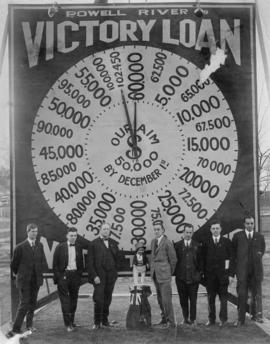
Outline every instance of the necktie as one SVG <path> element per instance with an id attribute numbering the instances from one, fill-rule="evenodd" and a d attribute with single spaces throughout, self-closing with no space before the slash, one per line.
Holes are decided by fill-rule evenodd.
<path id="1" fill-rule="evenodd" d="M 33 252 L 35 249 L 35 242 L 32 242 L 31 245 Z"/>
<path id="2" fill-rule="evenodd" d="M 155 239 L 155 252 L 157 250 L 158 246 L 158 239 Z"/>
<path id="3" fill-rule="evenodd" d="M 216 237 L 215 239 L 215 245 L 219 244 L 218 243 L 218 239 Z"/>
<path id="4" fill-rule="evenodd" d="M 248 233 L 248 240 L 251 241 L 252 239 L 251 233 Z"/>

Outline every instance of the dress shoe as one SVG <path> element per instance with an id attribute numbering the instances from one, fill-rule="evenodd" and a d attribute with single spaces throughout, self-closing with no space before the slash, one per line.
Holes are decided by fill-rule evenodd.
<path id="1" fill-rule="evenodd" d="M 235 326 L 233 327 L 239 327 L 244 326 L 245 323 L 242 321 L 238 321 L 240 320 L 236 321 L 233 325 Z"/>
<path id="2" fill-rule="evenodd" d="M 102 327 L 110 328 L 113 327 L 112 324 L 111 325 L 109 321 L 105 322 L 103 322 L 102 325 Z"/>
<path id="3" fill-rule="evenodd" d="M 67 332 L 73 332 L 74 330 L 75 329 L 71 326 L 67 326 Z"/>
<path id="4" fill-rule="evenodd" d="M 157 323 L 153 325 L 160 325 L 167 324 L 167 321 L 164 319 L 162 319 Z"/>
<path id="5" fill-rule="evenodd" d="M 37 331 L 38 330 L 34 327 L 27 327 L 26 329 L 27 331 L 31 331 L 32 333 Z"/>
<path id="6" fill-rule="evenodd" d="M 225 327 L 228 325 L 228 321 L 220 321 L 219 326 L 220 328 Z"/>
<path id="7" fill-rule="evenodd" d="M 5 336 L 9 339 L 13 337 L 17 334 L 22 334 L 22 331 L 18 331 L 10 330 L 11 331 L 7 332 Z"/>
<path id="8" fill-rule="evenodd" d="M 195 319 L 194 321 L 190 321 L 190 325 L 195 327 L 196 325 L 197 327 L 197 322 Z"/>
<path id="9" fill-rule="evenodd" d="M 183 325 L 189 325 L 192 323 L 187 319 L 182 319 L 184 320 L 180 323 Z"/>
<path id="10" fill-rule="evenodd" d="M 101 328 L 100 325 L 101 324 L 94 324 L 92 328 L 92 330 L 97 330 Z"/>
<path id="11" fill-rule="evenodd" d="M 204 325 L 208 327 L 213 326 L 215 325 L 215 321 L 212 321 L 211 320 L 207 321 L 208 322 Z"/>
<path id="12" fill-rule="evenodd" d="M 77 323 L 72 323 L 72 327 L 75 328 L 81 327 L 81 325 Z"/>
<path id="13" fill-rule="evenodd" d="M 5 335 L 7 339 L 9 339 L 13 337 L 13 335 L 14 337 L 16 333 L 14 333 L 11 329 L 10 331 L 5 334 L 7 335 Z"/>
<path id="14" fill-rule="evenodd" d="M 170 329 L 175 328 L 175 324 L 171 322 L 168 321 L 168 322 L 162 325 L 161 328 L 164 329 Z"/>

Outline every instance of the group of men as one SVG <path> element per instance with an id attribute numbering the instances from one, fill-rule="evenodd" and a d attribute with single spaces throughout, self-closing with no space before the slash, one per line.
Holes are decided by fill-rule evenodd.
<path id="1" fill-rule="evenodd" d="M 235 325 L 240 326 L 245 323 L 246 306 L 249 289 L 251 293 L 251 315 L 254 320 L 262 321 L 261 298 L 261 282 L 263 277 L 262 266 L 262 257 L 265 251 L 265 244 L 264 237 L 254 230 L 254 219 L 251 215 L 244 219 L 244 229 L 234 235 L 232 241 L 221 235 L 222 228 L 220 221 L 212 221 L 209 238 L 200 243 L 193 240 L 193 226 L 185 223 L 183 239 L 174 244 L 169 240 L 161 223 L 154 225 L 155 238 L 151 243 L 151 257 L 150 264 L 151 276 L 156 288 L 157 298 L 161 311 L 161 320 L 159 324 L 162 328 L 175 327 L 175 320 L 172 302 L 172 278 L 174 274 L 183 315 L 183 323 L 196 325 L 196 308 L 199 283 L 205 284 L 208 296 L 209 316 L 207 326 L 215 325 L 216 317 L 215 299 L 218 294 L 220 301 L 220 326 L 224 326 L 227 322 L 227 300 L 228 286 L 231 278 L 236 274 L 237 280 L 238 308 L 238 320 Z M 43 281 L 42 274 L 44 270 L 45 260 L 43 245 L 37 240 L 38 230 L 37 225 L 30 223 L 27 227 L 27 239 L 16 246 L 12 259 L 11 268 L 16 277 L 16 285 L 19 291 L 19 304 L 12 329 L 6 334 L 9 338 L 20 332 L 25 317 L 26 319 L 26 328 L 34 332 L 33 317 L 37 302 L 38 291 Z M 117 276 L 117 265 L 119 258 L 119 250 L 116 242 L 110 238 L 110 226 L 107 222 L 100 226 L 99 236 L 89 244 L 86 264 L 89 282 L 93 284 L 94 320 L 93 330 L 97 330 L 102 327 L 111 327 L 109 320 L 109 309 L 112 299 L 112 295 Z M 67 332 L 72 332 L 76 327 L 75 318 L 78 296 L 84 264 L 82 247 L 77 240 L 77 229 L 72 227 L 67 229 L 67 240 L 56 247 L 53 258 L 53 265 L 54 281 L 57 286 L 64 322 Z"/>
<path id="2" fill-rule="evenodd" d="M 161 225 L 154 229 L 156 237 L 151 246 L 151 276 L 156 286 L 158 302 L 161 309 L 161 325 L 166 328 L 175 326 L 174 312 L 172 302 L 171 279 L 174 274 L 183 316 L 183 323 L 196 325 L 196 309 L 198 288 L 200 282 L 206 286 L 208 301 L 208 320 L 205 326 L 213 326 L 216 322 L 216 295 L 220 298 L 219 327 L 227 325 L 228 315 L 227 307 L 228 287 L 234 276 L 238 279 L 236 289 L 238 297 L 238 318 L 234 325 L 238 327 L 245 325 L 246 308 L 249 292 L 251 296 L 250 314 L 252 320 L 262 322 L 262 315 L 261 284 L 263 277 L 262 257 L 265 251 L 265 241 L 263 235 L 254 230 L 255 225 L 253 216 L 245 216 L 244 221 L 244 230 L 237 231 L 231 240 L 221 235 L 222 229 L 220 221 L 214 219 L 211 224 L 209 236 L 200 243 L 192 239 L 193 227 L 190 223 L 185 225 L 183 239 L 173 245 L 164 234 L 164 230 Z"/>

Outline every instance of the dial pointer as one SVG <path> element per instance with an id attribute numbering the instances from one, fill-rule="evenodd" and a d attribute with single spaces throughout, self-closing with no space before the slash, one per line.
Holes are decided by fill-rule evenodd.
<path id="1" fill-rule="evenodd" d="M 137 156 L 138 151 L 137 146 L 137 102 L 135 102 L 134 105 L 134 122 L 133 126 L 134 130 L 134 138 L 135 144 L 134 148 L 136 160 L 138 160 L 138 154 Z"/>
<path id="2" fill-rule="evenodd" d="M 121 94 L 124 106 L 125 112 L 127 119 L 129 129 L 131 134 L 132 144 L 132 148 L 135 158 L 137 158 L 137 151 L 135 149 L 136 144 L 135 141 L 134 133 L 131 122 L 130 117 L 128 111 L 127 105 L 124 94 L 123 90 L 121 88 Z"/>

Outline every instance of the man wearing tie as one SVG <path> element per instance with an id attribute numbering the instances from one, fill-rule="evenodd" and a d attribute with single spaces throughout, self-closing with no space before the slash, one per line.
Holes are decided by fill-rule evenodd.
<path id="1" fill-rule="evenodd" d="M 232 241 L 234 254 L 234 270 L 236 274 L 237 280 L 238 308 L 238 320 L 235 324 L 235 326 L 242 326 L 245 322 L 246 306 L 248 295 L 248 289 L 251 293 L 251 312 L 252 320 L 263 322 L 262 317 L 261 285 L 263 278 L 263 271 L 262 258 L 265 252 L 265 240 L 262 234 L 255 232 L 254 228 L 255 228 L 254 218 L 249 215 L 244 218 L 244 230 L 236 233 L 233 237 Z"/>
<path id="2" fill-rule="evenodd" d="M 173 307 L 172 302 L 172 289 L 171 282 L 172 276 L 174 272 L 176 263 L 176 255 L 174 247 L 171 241 L 164 234 L 165 231 L 162 223 L 154 224 L 154 229 L 155 239 L 152 240 L 151 245 L 151 262 L 150 267 L 152 280 L 153 280 L 156 288 L 158 304 L 159 304 L 161 310 L 161 314 L 162 318 L 159 324 L 162 325 L 162 328 L 168 328 L 175 327 L 175 323 Z"/>
<path id="3" fill-rule="evenodd" d="M 77 230 L 75 227 L 67 228 L 67 241 L 58 245 L 55 250 L 53 258 L 53 265 L 54 281 L 57 286 L 58 293 L 61 305 L 64 323 L 68 332 L 72 332 L 76 326 L 74 322 L 75 314 L 77 307 L 78 296 L 83 268 L 83 258 L 82 249 L 77 240 Z"/>
<path id="4" fill-rule="evenodd" d="M 176 243 L 175 246 L 176 254 L 177 258 L 177 262 L 175 270 L 175 279 L 180 300 L 182 310 L 183 318 L 183 324 L 189 324 L 196 325 L 196 313 L 197 295 L 199 284 L 200 278 L 202 273 L 201 252 L 201 245 L 192 239 L 193 231 L 193 226 L 187 223 L 184 227 L 184 232 L 183 239 Z"/>
<path id="5" fill-rule="evenodd" d="M 110 238 L 110 234 L 111 228 L 109 223 L 103 223 L 100 228 L 99 237 L 92 241 L 89 247 L 88 256 L 88 270 L 89 282 L 93 284 L 94 288 L 93 298 L 94 304 L 94 321 L 93 330 L 98 330 L 101 326 L 107 327 L 111 326 L 108 319 L 109 313 L 109 309 L 112 299 L 112 295 L 115 283 L 118 275 L 117 268 L 119 253 L 118 245 L 116 241 Z"/>
<path id="6" fill-rule="evenodd" d="M 227 298 L 228 286 L 233 277 L 232 266 L 232 249 L 230 240 L 221 236 L 221 223 L 217 220 L 213 220 L 210 228 L 211 236 L 202 244 L 202 254 L 204 270 L 204 275 L 206 282 L 206 286 L 208 297 L 209 314 L 206 326 L 210 326 L 215 324 L 216 316 L 216 310 L 215 303 L 216 295 L 218 295 L 220 300 L 220 311 L 219 315 L 220 321 L 219 326 L 221 327 L 227 324 Z"/>
<path id="7" fill-rule="evenodd" d="M 32 223 L 27 225 L 26 233 L 27 231 L 27 239 L 21 243 L 17 245 L 14 251 L 11 263 L 11 270 L 16 276 L 16 285 L 19 291 L 19 304 L 15 318 L 12 330 L 7 333 L 7 337 L 10 338 L 16 334 L 21 332 L 21 328 L 25 315 L 26 317 L 26 328 L 31 331 L 35 330 L 33 327 L 33 321 L 34 311 L 36 307 L 39 288 L 43 283 L 43 277 L 42 273 L 45 268 L 45 257 L 42 243 L 37 240 L 38 228 L 36 224 Z"/>

